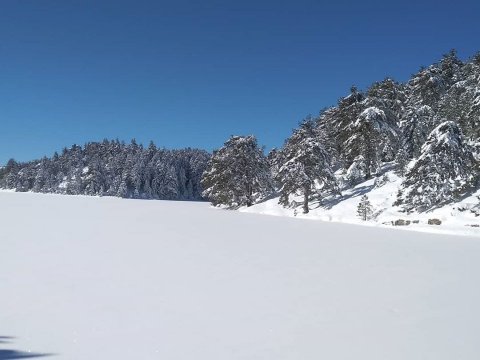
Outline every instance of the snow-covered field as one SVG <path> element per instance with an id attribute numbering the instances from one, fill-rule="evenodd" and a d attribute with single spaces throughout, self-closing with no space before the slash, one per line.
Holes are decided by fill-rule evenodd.
<path id="1" fill-rule="evenodd" d="M 476 237 L 444 235 L 400 231 L 384 228 L 266 216 L 214 209 L 205 203 L 150 201 L 0 192 L 0 360 L 14 359 L 26 354 L 55 354 L 52 359 L 84 359 L 253 360 L 319 360 L 401 360 L 475 360 L 480 358 L 480 286 L 480 239 Z"/>
<path id="2" fill-rule="evenodd" d="M 403 211 L 401 207 L 393 206 L 401 183 L 401 178 L 397 177 L 393 171 L 386 171 L 388 180 L 381 186 L 376 186 L 373 178 L 353 187 L 342 191 L 342 197 L 330 198 L 325 199 L 322 204 L 314 201 L 310 206 L 309 214 L 303 214 L 301 206 L 295 208 L 285 208 L 278 204 L 278 198 L 271 199 L 248 208 L 244 207 L 239 210 L 244 212 L 280 216 L 296 217 L 300 218 L 384 227 L 392 227 L 392 222 L 399 220 L 408 220 L 412 222 L 407 226 L 394 226 L 397 229 L 460 235 L 480 236 L 480 190 L 458 202 L 451 203 L 427 212 L 419 213 L 413 212 L 408 214 Z M 367 222 L 362 221 L 357 215 L 357 207 L 363 194 L 368 196 L 374 211 L 374 218 Z M 428 225 L 428 219 L 437 219 L 441 221 L 441 225 Z M 301 205 L 302 197 L 296 199 Z"/>

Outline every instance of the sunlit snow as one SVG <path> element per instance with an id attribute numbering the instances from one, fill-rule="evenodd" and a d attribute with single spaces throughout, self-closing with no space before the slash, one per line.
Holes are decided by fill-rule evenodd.
<path id="1" fill-rule="evenodd" d="M 252 360 L 319 360 L 374 360 L 477 359 L 480 352 L 480 288 L 477 283 L 480 272 L 480 239 L 463 236 L 449 236 L 345 224 L 249 214 L 212 208 L 206 203 L 154 201 L 0 192 L 0 358 L 13 354 L 52 354 L 51 359 L 85 359 Z"/>

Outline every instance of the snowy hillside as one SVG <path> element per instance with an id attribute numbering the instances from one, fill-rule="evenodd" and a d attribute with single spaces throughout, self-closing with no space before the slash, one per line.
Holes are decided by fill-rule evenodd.
<path id="1" fill-rule="evenodd" d="M 478 193 L 480 186 L 480 110 L 478 98 L 480 91 L 480 53 L 465 62 L 461 61 L 453 50 L 427 68 L 422 68 L 407 82 L 402 84 L 388 78 L 374 83 L 365 91 L 352 87 L 349 95 L 340 99 L 336 105 L 321 111 L 318 116 L 307 116 L 286 140 L 281 148 L 272 150 L 265 156 L 255 136 L 233 136 L 219 149 L 213 152 L 202 177 L 203 196 L 216 205 L 229 208 L 254 207 L 244 211 L 274 214 L 314 213 L 304 217 L 341 221 L 355 222 L 356 205 L 362 201 L 359 211 L 363 219 L 382 223 L 413 224 L 415 229 L 423 229 L 425 223 L 442 225 L 441 230 L 462 233 L 476 233 L 470 227 L 477 227 L 476 216 L 480 215 Z M 388 179 L 383 180 L 386 169 Z M 264 201 L 277 196 L 274 200 Z"/>
<path id="2" fill-rule="evenodd" d="M 476 360 L 480 351 L 478 336 L 480 329 L 480 290 L 477 276 L 480 272 L 480 242 L 478 238 L 440 235 L 343 224 L 265 216 L 215 209 L 204 203 L 133 200 L 105 197 L 64 196 L 27 193 L 0 192 L 0 218 L 1 240 L 0 265 L 0 360 L 52 354 L 51 359 L 85 360 L 156 359 L 183 360 L 316 360 L 320 359 L 391 360 Z M 333 220 L 351 221 L 351 217 L 340 218 L 340 213 L 351 214 L 358 198 L 352 197 L 329 210 L 313 210 L 309 216 L 331 216 Z M 375 207 L 383 206 L 396 185 L 392 183 L 369 193 Z M 255 211 L 277 209 L 271 201 L 251 208 Z M 397 215 L 384 213 L 382 219 Z"/>
<path id="3" fill-rule="evenodd" d="M 286 208 L 279 204 L 279 198 L 274 198 L 250 207 L 243 207 L 239 210 L 244 212 L 280 216 L 287 216 L 308 219 L 386 227 L 427 232 L 465 235 L 480 236 L 480 214 L 479 191 L 463 199 L 429 211 L 420 213 L 415 211 L 408 213 L 398 206 L 394 206 L 402 179 L 397 176 L 394 171 L 388 171 L 379 178 L 377 185 L 374 178 L 341 192 L 342 196 L 332 196 L 310 204 L 310 210 L 308 214 L 303 214 L 300 207 Z M 362 221 L 357 214 L 357 209 L 362 195 L 367 195 L 373 208 L 373 217 L 368 221 Z M 428 225 L 428 219 L 437 219 L 441 221 L 441 225 Z M 398 225 L 398 220 L 410 221 L 409 225 Z M 300 204 L 302 199 L 299 195 L 293 200 Z"/>

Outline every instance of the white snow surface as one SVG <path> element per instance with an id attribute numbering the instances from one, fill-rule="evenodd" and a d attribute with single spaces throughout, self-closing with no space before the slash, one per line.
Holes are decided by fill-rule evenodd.
<path id="1" fill-rule="evenodd" d="M 278 204 L 278 198 L 274 198 L 247 208 L 247 207 L 240 208 L 240 212 L 254 213 L 268 215 L 294 217 L 305 219 L 339 222 L 371 226 L 392 228 L 392 221 L 399 220 L 411 220 L 410 226 L 394 226 L 395 229 L 458 235 L 480 236 L 480 219 L 480 190 L 457 202 L 452 203 L 421 213 L 413 212 L 408 214 L 399 207 L 393 205 L 397 198 L 397 194 L 401 184 L 402 179 L 395 175 L 394 171 L 386 171 L 388 181 L 382 187 L 375 187 L 375 180 L 371 179 L 349 189 L 342 191 L 342 197 L 326 197 L 321 203 L 317 201 L 310 204 L 310 210 L 309 214 L 303 214 L 301 206 L 294 208 L 285 208 Z M 361 197 L 366 194 L 373 207 L 375 218 L 367 222 L 362 221 L 357 215 L 357 208 Z M 442 225 L 428 225 L 428 219 L 441 219 Z M 303 199 L 301 196 L 295 199 L 300 205 Z M 414 220 L 419 222 L 414 224 Z"/>
<path id="2" fill-rule="evenodd" d="M 480 240 L 475 237 L 396 231 L 392 229 L 267 216 L 215 209 L 204 203 L 154 201 L 0 192 L 0 359 L 13 359 L 12 350 L 24 353 L 52 354 L 51 359 L 74 359 L 265 360 L 341 360 L 425 360 L 478 359 L 480 355 L 480 288 L 477 283 L 480 272 Z"/>

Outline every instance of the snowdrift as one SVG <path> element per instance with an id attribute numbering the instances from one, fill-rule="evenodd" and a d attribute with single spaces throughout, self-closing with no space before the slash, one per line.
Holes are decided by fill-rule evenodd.
<path id="1" fill-rule="evenodd" d="M 395 229 L 412 230 L 426 232 L 476 236 L 480 236 L 480 190 L 459 201 L 452 203 L 420 213 L 414 211 L 409 213 L 405 212 L 401 206 L 394 206 L 402 179 L 395 175 L 394 171 L 386 171 L 375 184 L 375 179 L 371 179 L 348 189 L 342 191 L 342 196 L 328 197 L 319 201 L 311 203 L 309 214 L 303 214 L 301 207 L 285 208 L 278 204 L 278 198 L 274 198 L 250 207 L 243 207 L 239 210 L 244 212 L 280 216 L 296 217 L 298 218 L 384 227 L 395 227 Z M 357 215 L 357 207 L 362 195 L 367 195 L 373 207 L 374 212 L 372 220 L 366 222 L 361 220 Z M 429 225 L 428 221 L 434 219 L 439 219 L 442 225 Z M 394 225 L 399 220 L 410 221 L 409 225 Z M 300 204 L 302 198 L 298 196 L 297 200 Z"/>

